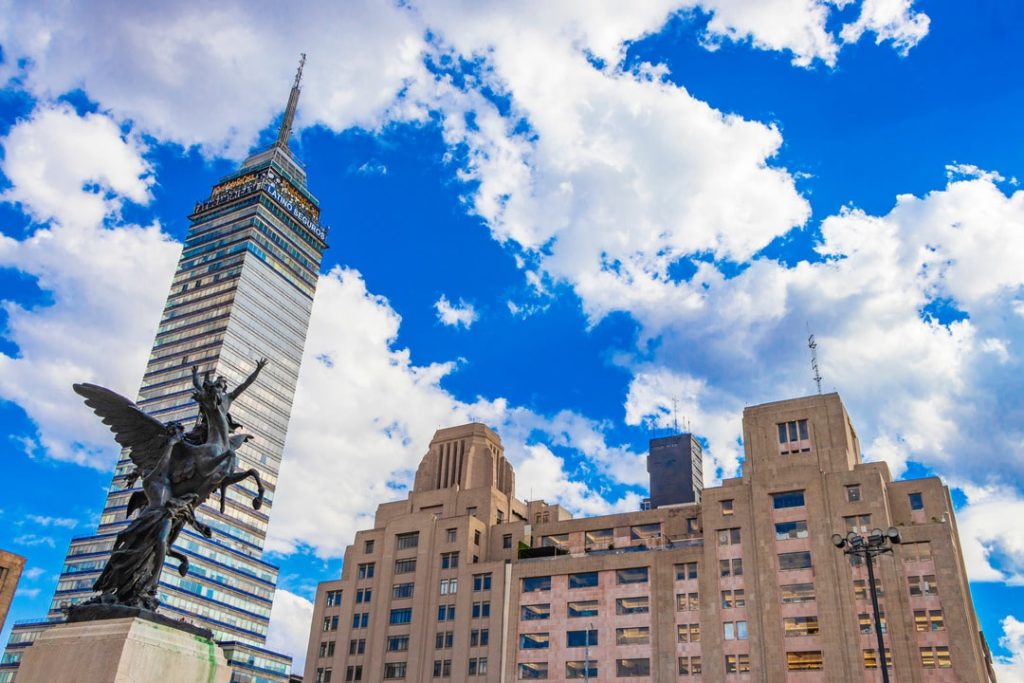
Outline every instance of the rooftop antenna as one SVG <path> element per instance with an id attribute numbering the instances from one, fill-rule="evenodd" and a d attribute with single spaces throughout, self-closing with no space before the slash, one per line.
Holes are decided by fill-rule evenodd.
<path id="1" fill-rule="evenodd" d="M 673 399 L 673 427 L 675 434 L 679 433 L 678 417 L 677 413 L 678 403 L 677 399 Z"/>
<path id="2" fill-rule="evenodd" d="M 278 138 L 275 144 L 286 149 L 290 135 L 297 107 L 299 96 L 301 90 L 300 85 L 306 57 L 306 53 L 301 53 L 299 64 L 290 94 L 289 99 L 279 132 Z"/>
<path id="3" fill-rule="evenodd" d="M 821 395 L 821 384 L 822 378 L 820 374 L 816 353 L 817 345 L 813 334 L 809 334 L 808 341 L 808 346 L 811 352 L 811 367 L 814 373 L 813 378 L 817 387 L 817 393 Z M 810 332 L 809 323 L 808 325 L 808 331 Z"/>

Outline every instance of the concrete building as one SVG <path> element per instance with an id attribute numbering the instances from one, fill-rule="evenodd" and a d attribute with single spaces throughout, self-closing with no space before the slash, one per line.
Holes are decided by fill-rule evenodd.
<path id="1" fill-rule="evenodd" d="M 406 680 L 503 681 L 523 680 L 754 681 L 880 681 L 865 565 L 854 563 L 830 542 L 832 533 L 896 526 L 904 541 L 876 564 L 888 661 L 898 682 L 994 682 L 987 649 L 973 609 L 948 489 L 936 478 L 893 482 L 885 463 L 862 463 L 857 435 L 837 394 L 827 394 L 750 407 L 744 412 L 744 475 L 703 491 L 700 502 L 576 520 L 557 505 L 515 499 L 514 477 L 497 434 L 480 424 L 438 430 L 420 466 L 409 498 L 379 506 L 373 528 L 359 532 L 345 554 L 342 577 L 318 586 L 304 678 L 310 682 Z"/>
<path id="2" fill-rule="evenodd" d="M 0 550 L 0 630 L 2 630 L 22 572 L 25 564 L 25 558 L 19 555 L 2 550 Z"/>
<path id="3" fill-rule="evenodd" d="M 190 557 L 190 571 L 184 578 L 177 574 L 177 560 L 168 560 L 160 579 L 161 611 L 211 629 L 234 667 L 234 682 L 287 682 L 291 658 L 264 648 L 278 572 L 262 555 L 316 285 L 327 231 L 319 222 L 319 202 L 307 189 L 306 174 L 287 145 L 300 91 L 300 65 L 277 140 L 270 147 L 247 158 L 238 171 L 220 180 L 206 199 L 196 204 L 136 403 L 161 422 L 179 421 L 189 429 L 199 412 L 192 398 L 191 367 L 222 376 L 235 388 L 250 374 L 261 356 L 272 360 L 256 381 L 232 406 L 232 416 L 254 438 L 238 450 L 240 468 L 258 470 L 267 489 L 263 509 L 254 510 L 251 503 L 257 492 L 251 480 L 230 488 L 224 514 L 212 499 L 200 508 L 201 519 L 215 531 L 209 540 L 186 526 L 174 547 Z M 96 534 L 72 540 L 47 618 L 15 626 L 0 673 L 0 683 L 11 681 L 21 653 L 42 629 L 62 619 L 62 609 L 92 597 L 92 586 L 106 562 L 117 534 L 128 524 L 125 514 L 128 499 L 142 482 L 128 489 L 125 479 L 133 465 L 124 453 L 118 462 Z"/>

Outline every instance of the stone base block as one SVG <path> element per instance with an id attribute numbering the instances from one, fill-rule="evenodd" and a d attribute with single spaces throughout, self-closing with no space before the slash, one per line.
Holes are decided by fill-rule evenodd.
<path id="1" fill-rule="evenodd" d="M 17 674 L 17 683 L 53 683 L 66 681 L 80 683 L 230 683 L 230 670 L 219 646 L 210 638 L 169 625 L 135 617 L 64 623 L 46 630 L 25 652 Z"/>

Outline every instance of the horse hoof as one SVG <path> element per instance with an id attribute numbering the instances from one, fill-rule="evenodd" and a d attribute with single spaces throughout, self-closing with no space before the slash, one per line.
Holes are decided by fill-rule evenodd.
<path id="1" fill-rule="evenodd" d="M 180 563 L 177 571 L 181 577 L 184 577 L 188 574 L 189 564 L 187 560 L 180 561 Z"/>
<path id="2" fill-rule="evenodd" d="M 252 507 L 253 505 L 254 510 L 259 510 L 262 506 L 263 502 L 263 498 L 259 496 L 254 498 L 252 502 Z"/>

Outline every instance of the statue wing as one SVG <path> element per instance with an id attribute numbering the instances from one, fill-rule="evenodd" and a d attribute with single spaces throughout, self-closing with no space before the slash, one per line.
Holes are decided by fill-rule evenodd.
<path id="1" fill-rule="evenodd" d="M 168 431 L 164 424 L 145 413 L 129 399 L 105 388 L 87 383 L 73 384 L 73 390 L 85 399 L 85 404 L 91 408 L 112 431 L 118 444 L 127 449 L 134 464 L 144 473 L 148 473 L 156 464 L 162 453 L 168 437 Z"/>

